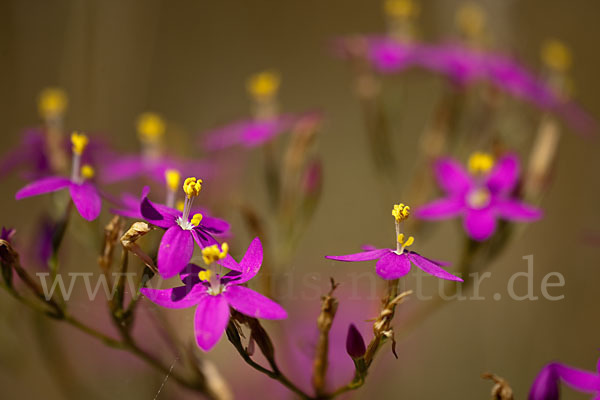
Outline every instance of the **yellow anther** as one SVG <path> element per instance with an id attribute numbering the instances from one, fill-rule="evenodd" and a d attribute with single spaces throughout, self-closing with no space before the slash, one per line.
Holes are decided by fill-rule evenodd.
<path id="1" fill-rule="evenodd" d="M 199 272 L 198 276 L 200 280 L 206 282 L 210 281 L 210 279 L 212 275 L 212 271 L 210 270 L 204 270 Z"/>
<path id="2" fill-rule="evenodd" d="M 165 123 L 163 119 L 160 115 L 151 112 L 142 113 L 138 118 L 137 123 L 137 131 L 139 136 L 142 141 L 151 142 L 155 141 L 162 137 L 165 131 Z"/>
<path id="3" fill-rule="evenodd" d="M 41 117 L 47 118 L 57 116 L 63 114 L 68 104 L 68 99 L 65 91 L 59 88 L 45 88 L 40 94 L 38 98 L 38 107 Z"/>
<path id="4" fill-rule="evenodd" d="M 181 177 L 181 176 L 178 170 L 170 169 L 165 171 L 165 178 L 168 188 L 172 191 L 176 191 L 179 186 Z"/>
<path id="5" fill-rule="evenodd" d="M 552 39 L 545 42 L 542 47 L 541 52 L 542 61 L 549 67 L 560 72 L 564 72 L 568 70 L 572 63 L 572 55 L 570 50 L 563 41 Z"/>
<path id="6" fill-rule="evenodd" d="M 468 167 L 471 172 L 475 174 L 484 174 L 490 171 L 493 167 L 495 162 L 493 157 L 491 154 L 482 152 L 474 152 L 470 157 L 468 161 Z"/>
<path id="7" fill-rule="evenodd" d="M 202 220 L 203 219 L 203 215 L 200 213 L 196 213 L 198 214 L 194 214 L 191 220 L 191 224 L 195 226 L 198 226 Z"/>
<path id="8" fill-rule="evenodd" d="M 405 234 L 401 233 L 399 234 L 398 234 L 397 238 L 397 242 L 401 244 L 405 243 L 404 242 L 404 235 Z"/>
<path id="9" fill-rule="evenodd" d="M 415 237 L 411 236 L 402 244 L 404 246 L 402 247 L 407 247 L 411 246 L 414 242 L 414 238 Z"/>
<path id="10" fill-rule="evenodd" d="M 384 9 L 385 13 L 391 17 L 398 18 L 407 18 L 416 16 L 419 12 L 419 6 L 415 1 L 411 0 L 386 0 L 384 4 Z"/>
<path id="11" fill-rule="evenodd" d="M 408 218 L 410 214 L 410 207 L 401 203 L 399 204 L 394 205 L 392 212 L 392 214 L 397 222 L 400 222 Z"/>
<path id="12" fill-rule="evenodd" d="M 476 37 L 482 35 L 486 21 L 486 15 L 482 8 L 477 3 L 469 2 L 460 6 L 455 15 L 455 22 L 457 26 L 462 32 L 464 34 L 470 37 Z"/>
<path id="13" fill-rule="evenodd" d="M 82 177 L 86 179 L 92 179 L 95 175 L 95 169 L 91 166 L 87 164 L 86 164 L 82 166 L 80 172 Z"/>
<path id="14" fill-rule="evenodd" d="M 80 134 L 76 132 L 73 132 L 71 136 L 72 149 L 73 153 L 77 155 L 81 155 L 84 151 L 89 141 L 87 136 L 84 134 Z"/>
<path id="15" fill-rule="evenodd" d="M 253 98 L 260 100 L 270 98 L 275 95 L 279 88 L 280 84 L 280 75 L 274 71 L 265 71 L 254 75 L 249 78 L 246 85 L 248 91 Z"/>
<path id="16" fill-rule="evenodd" d="M 197 197 L 199 194 L 201 190 L 201 186 L 203 182 L 202 179 L 197 179 L 194 177 L 190 177 L 185 180 L 183 185 L 183 189 L 186 194 L 188 198 Z"/>
<path id="17" fill-rule="evenodd" d="M 175 208 L 180 211 L 183 211 L 185 203 L 183 200 L 178 200 L 180 201 L 177 201 Z"/>
<path id="18" fill-rule="evenodd" d="M 222 243 L 220 251 L 218 245 L 214 245 L 206 247 L 202 249 L 202 256 L 204 261 L 207 266 L 217 261 L 226 257 L 228 253 L 229 248 L 227 243 Z"/>

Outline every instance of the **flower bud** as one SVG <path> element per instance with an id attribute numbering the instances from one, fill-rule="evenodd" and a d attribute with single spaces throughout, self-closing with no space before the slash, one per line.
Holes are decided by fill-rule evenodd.
<path id="1" fill-rule="evenodd" d="M 366 351 L 365 343 L 361 334 L 354 324 L 350 324 L 347 335 L 346 342 L 346 350 L 349 355 L 354 359 L 363 357 Z"/>

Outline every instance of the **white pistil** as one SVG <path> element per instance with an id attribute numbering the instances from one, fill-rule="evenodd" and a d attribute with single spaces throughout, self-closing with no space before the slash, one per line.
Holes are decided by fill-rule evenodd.
<path id="1" fill-rule="evenodd" d="M 72 158 L 72 162 L 71 181 L 72 181 L 76 183 L 82 183 L 83 181 L 80 171 L 81 167 L 81 155 L 74 153 Z"/>
<path id="2" fill-rule="evenodd" d="M 194 228 L 194 225 L 190 222 L 189 217 L 190 212 L 192 207 L 193 197 L 189 198 L 190 197 L 186 197 L 184 202 L 184 206 L 182 214 L 182 216 L 178 217 L 177 222 L 183 230 L 190 230 Z"/>

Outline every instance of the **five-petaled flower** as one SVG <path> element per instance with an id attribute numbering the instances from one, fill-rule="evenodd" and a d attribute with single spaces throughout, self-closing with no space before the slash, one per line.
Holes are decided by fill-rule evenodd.
<path id="1" fill-rule="evenodd" d="M 429 259 L 415 252 L 405 249 L 414 243 L 414 239 L 411 235 L 407 240 L 402 232 L 400 234 L 400 223 L 410 215 L 410 207 L 400 204 L 394 206 L 392 213 L 395 219 L 396 231 L 396 249 L 392 249 L 386 248 L 382 249 L 370 248 L 363 252 L 348 255 L 338 256 L 326 256 L 326 258 L 339 261 L 353 262 L 373 260 L 378 259 L 376 266 L 376 271 L 378 275 L 387 280 L 397 279 L 408 274 L 411 268 L 411 262 L 426 273 L 442 279 L 457 281 L 462 281 L 462 279 L 451 274 L 440 267 L 449 265 L 449 264 Z"/>
<path id="2" fill-rule="evenodd" d="M 193 254 L 194 246 L 194 241 L 202 248 L 218 243 L 210 234 L 222 234 L 230 227 L 226 222 L 218 219 L 204 219 L 203 214 L 197 213 L 190 217 L 193 199 L 199 195 L 201 188 L 202 180 L 191 177 L 184 180 L 183 189 L 186 195 L 183 212 L 163 205 L 152 203 L 148 198 L 149 189 L 144 187 L 140 209 L 141 214 L 145 220 L 159 227 L 166 229 L 159 246 L 157 259 L 159 274 L 166 279 L 170 278 L 181 272 L 189 262 Z M 228 255 L 224 262 L 227 267 L 235 261 Z"/>
<path id="3" fill-rule="evenodd" d="M 185 285 L 165 290 L 145 288 L 141 289 L 141 293 L 156 304 L 169 308 L 185 308 L 196 306 L 194 323 L 196 340 L 199 347 L 206 351 L 210 350 L 219 340 L 225 330 L 229 320 L 231 307 L 241 313 L 255 318 L 272 319 L 285 319 L 287 315 L 286 311 L 277 303 L 242 285 L 257 274 L 262 264 L 263 252 L 260 240 L 256 237 L 250 245 L 240 263 L 228 263 L 228 267 L 233 271 L 223 275 L 213 269 L 203 268 L 190 263 L 179 276 Z M 202 252 L 204 261 L 208 266 L 224 262 L 227 251 L 225 244 L 221 245 L 221 250 L 217 244 L 204 248 Z"/>
<path id="4" fill-rule="evenodd" d="M 88 139 L 86 135 L 74 133 L 71 136 L 73 158 L 72 165 L 72 171 L 70 179 L 63 177 L 55 176 L 39 179 L 27 185 L 17 192 L 15 196 L 17 200 L 29 197 L 56 191 L 61 189 L 68 188 L 72 200 L 81 216 L 87 220 L 94 220 L 100 214 L 101 208 L 101 198 L 94 184 L 90 182 L 94 175 L 94 169 L 89 165 L 81 165 L 81 157 L 88 144 Z"/>
<path id="5" fill-rule="evenodd" d="M 537 376 L 530 390 L 528 400 L 558 400 L 560 397 L 560 389 L 559 385 L 561 381 L 570 387 L 580 392 L 592 394 L 596 400 L 600 399 L 600 359 L 597 365 L 597 371 L 589 371 L 583 370 L 559 363 L 555 362 L 550 363 L 543 367 Z"/>
<path id="6" fill-rule="evenodd" d="M 436 163 L 436 177 L 439 185 L 446 193 L 446 197 L 417 208 L 415 212 L 415 217 L 423 219 L 444 219 L 462 215 L 465 230 L 472 239 L 480 241 L 488 239 L 495 231 L 498 218 L 514 221 L 532 221 L 538 219 L 542 216 L 541 210 L 525 204 L 513 195 L 518 182 L 520 166 L 517 156 L 511 154 L 501 157 L 495 165 L 492 157 L 484 153 L 474 153 L 469 160 L 469 173 L 458 163 L 451 159 L 442 159 Z"/>

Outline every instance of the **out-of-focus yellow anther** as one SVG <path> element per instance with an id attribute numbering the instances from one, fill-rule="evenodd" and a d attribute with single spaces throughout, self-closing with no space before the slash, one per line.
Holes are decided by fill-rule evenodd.
<path id="1" fill-rule="evenodd" d="M 570 50 L 564 42 L 554 39 L 546 40 L 541 49 L 541 53 L 542 61 L 550 68 L 560 72 L 565 72 L 572 66 L 572 55 Z"/>
<path id="2" fill-rule="evenodd" d="M 479 37 L 483 32 L 486 21 L 486 16 L 484 10 L 477 4 L 472 2 L 468 2 L 461 5 L 457 11 L 455 17 L 455 23 L 462 33 L 470 37 Z"/>
<path id="3" fill-rule="evenodd" d="M 80 170 L 81 176 L 85 179 L 92 179 L 95 175 L 95 169 L 91 166 L 87 164 L 86 164 L 82 166 Z"/>
<path id="4" fill-rule="evenodd" d="M 220 251 L 218 245 L 214 245 L 206 247 L 202 249 L 202 256 L 204 261 L 207 266 L 217 261 L 226 257 L 228 253 L 229 248 L 227 243 L 222 243 Z"/>
<path id="5" fill-rule="evenodd" d="M 38 109 L 41 116 L 45 118 L 51 118 L 63 114 L 68 104 L 68 98 L 65 91 L 59 88 L 46 88 L 39 94 L 38 101 Z"/>
<path id="6" fill-rule="evenodd" d="M 399 204 L 394 205 L 392 212 L 392 214 L 397 222 L 400 222 L 408 218 L 410 214 L 410 207 L 401 203 Z"/>
<path id="7" fill-rule="evenodd" d="M 191 222 L 194 226 L 198 226 L 202 220 L 203 219 L 203 215 L 201 213 L 198 213 L 194 214 L 191 220 Z"/>
<path id="8" fill-rule="evenodd" d="M 175 208 L 180 211 L 183 211 L 185 203 L 183 200 L 178 200 L 176 203 Z"/>
<path id="9" fill-rule="evenodd" d="M 203 179 L 197 179 L 194 177 L 190 177 L 185 180 L 183 185 L 183 189 L 188 198 L 190 199 L 198 196 L 201 190 L 202 180 Z"/>
<path id="10" fill-rule="evenodd" d="M 386 0 L 384 4 L 384 11 L 388 16 L 396 18 L 409 18 L 418 15 L 419 11 L 419 7 L 417 3 L 413 0 Z"/>
<path id="11" fill-rule="evenodd" d="M 398 235 L 397 239 L 398 243 L 402 245 L 402 248 L 411 246 L 414 242 L 414 238 L 415 237 L 411 236 L 405 241 L 405 235 L 401 233 L 401 234 Z"/>
<path id="12" fill-rule="evenodd" d="M 137 123 L 137 131 L 139 136 L 142 141 L 148 142 L 152 142 L 156 141 L 161 138 L 164 134 L 165 130 L 165 123 L 162 117 L 158 114 L 149 112 L 146 112 L 141 114 L 138 118 Z"/>
<path id="13" fill-rule="evenodd" d="M 77 132 L 73 132 L 71 136 L 72 149 L 73 153 L 80 156 L 84 151 L 87 146 L 89 141 L 87 136 L 85 134 L 81 134 Z"/>
<path id="14" fill-rule="evenodd" d="M 200 280 L 206 282 L 210 281 L 210 279 L 212 275 L 212 271 L 210 270 L 204 270 L 199 272 L 198 276 Z"/>
<path id="15" fill-rule="evenodd" d="M 491 154 L 483 152 L 474 152 L 469 158 L 468 163 L 468 167 L 470 172 L 474 174 L 484 174 L 490 171 L 493 167 L 495 162 L 493 157 Z"/>
<path id="16" fill-rule="evenodd" d="M 165 171 L 165 177 L 166 183 L 168 187 L 171 191 L 176 191 L 179 186 L 181 178 L 180 172 L 174 169 L 170 169 Z"/>
<path id="17" fill-rule="evenodd" d="M 280 85 L 280 75 L 274 71 L 265 71 L 254 75 L 249 78 L 246 84 L 247 90 L 252 97 L 259 100 L 269 99 L 277 93 Z"/>

